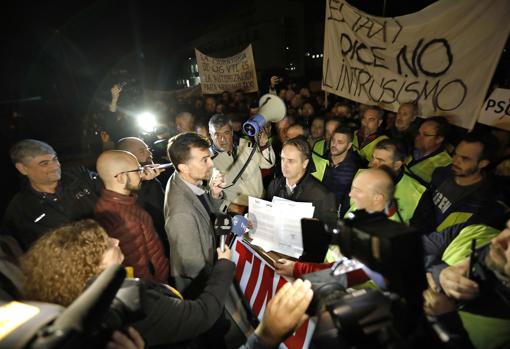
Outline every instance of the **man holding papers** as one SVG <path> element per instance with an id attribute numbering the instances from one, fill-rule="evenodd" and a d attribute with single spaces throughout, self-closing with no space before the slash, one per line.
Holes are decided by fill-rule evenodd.
<path id="1" fill-rule="evenodd" d="M 274 196 L 276 196 L 290 200 L 300 202 L 310 202 L 315 208 L 313 217 L 325 222 L 336 222 L 337 216 L 335 198 L 334 194 L 328 191 L 326 187 L 320 182 L 310 175 L 308 168 L 311 155 L 310 147 L 305 138 L 301 136 L 288 140 L 284 144 L 281 153 L 281 168 L 283 176 L 272 181 L 269 186 L 267 193 L 267 200 L 271 201 Z"/>

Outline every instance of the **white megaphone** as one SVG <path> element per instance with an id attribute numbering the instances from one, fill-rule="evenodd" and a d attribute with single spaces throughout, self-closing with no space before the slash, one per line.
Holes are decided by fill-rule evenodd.
<path id="1" fill-rule="evenodd" d="M 286 108 L 285 104 L 282 99 L 275 95 L 271 94 L 266 94 L 260 98 L 259 105 L 259 112 L 251 119 L 247 121 L 243 124 L 243 129 L 244 133 L 251 137 L 257 135 L 262 129 L 264 125 L 268 122 L 277 122 L 281 120 L 285 117 L 286 113 Z"/>

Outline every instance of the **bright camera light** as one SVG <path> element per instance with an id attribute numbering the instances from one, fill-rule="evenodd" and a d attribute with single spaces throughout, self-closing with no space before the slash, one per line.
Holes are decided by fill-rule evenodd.
<path id="1" fill-rule="evenodd" d="M 138 114 L 136 117 L 138 125 L 144 132 L 152 132 L 157 124 L 155 115 L 149 112 L 145 112 Z"/>

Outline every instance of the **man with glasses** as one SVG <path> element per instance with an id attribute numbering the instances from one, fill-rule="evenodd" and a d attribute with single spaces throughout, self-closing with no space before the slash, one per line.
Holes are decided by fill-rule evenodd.
<path id="1" fill-rule="evenodd" d="M 125 257 L 125 265 L 134 267 L 134 276 L 147 280 L 163 283 L 168 283 L 169 269 L 168 260 L 165 255 L 163 246 L 155 230 L 152 218 L 147 211 L 137 204 L 137 198 L 136 193 L 140 190 L 143 178 L 150 178 L 151 174 L 146 174 L 134 155 L 126 151 L 112 150 L 101 153 L 96 164 L 99 175 L 103 181 L 105 186 L 95 207 L 95 218 L 106 230 L 110 236 L 119 240 L 119 245 Z"/>
<path id="2" fill-rule="evenodd" d="M 444 148 L 445 141 L 448 133 L 449 125 L 446 119 L 442 117 L 432 117 L 425 120 L 420 126 L 415 139 L 415 147 L 411 157 L 408 162 L 405 171 L 420 180 L 425 184 L 429 184 L 431 180 L 433 171 L 437 168 L 447 166 L 451 163 L 451 157 Z"/>
<path id="3" fill-rule="evenodd" d="M 169 257 L 169 250 L 168 241 L 164 226 L 164 215 L 163 211 L 164 199 L 164 190 L 162 184 L 158 178 L 149 179 L 142 180 L 141 188 L 137 194 L 137 203 L 151 215 L 157 232 L 163 244 L 166 256 Z M 134 155 L 142 166 L 148 171 L 153 172 L 153 175 L 159 177 L 160 173 L 165 170 L 158 169 L 154 166 L 152 153 L 148 146 L 142 139 L 134 137 L 127 137 L 119 140 L 116 145 L 116 149 L 130 152 Z"/>
<path id="4" fill-rule="evenodd" d="M 212 147 L 214 167 L 224 174 L 227 187 L 223 189 L 224 199 L 220 208 L 220 212 L 229 212 L 239 214 L 244 214 L 247 210 L 249 196 L 260 198 L 263 197 L 264 192 L 261 169 L 268 169 L 273 167 L 275 159 L 275 155 L 271 146 L 268 142 L 268 138 L 265 132 L 261 132 L 257 143 L 241 138 L 238 144 L 233 143 L 233 129 L 229 117 L 222 114 L 215 114 L 209 121 L 209 130 L 213 143 Z M 239 177 L 237 181 L 233 184 L 235 177 Z"/>
<path id="5" fill-rule="evenodd" d="M 81 166 L 61 169 L 61 165 L 54 149 L 46 143 L 32 139 L 25 139 L 15 144 L 10 150 L 10 157 L 16 168 L 26 179 L 21 185 L 21 190 L 12 198 L 3 217 L 2 230 L 16 239 L 24 250 L 28 249 L 32 243 L 47 231 L 73 221 L 92 217 L 94 209 L 102 184 L 97 175 Z"/>

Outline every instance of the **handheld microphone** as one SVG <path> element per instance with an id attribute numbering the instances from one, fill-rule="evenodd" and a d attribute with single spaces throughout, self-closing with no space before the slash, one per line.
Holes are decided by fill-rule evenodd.
<path id="1" fill-rule="evenodd" d="M 147 165 L 155 169 L 164 169 L 168 168 L 173 167 L 173 163 L 167 163 L 163 164 L 159 164 Z"/>
<path id="2" fill-rule="evenodd" d="M 240 215 L 235 215 L 232 219 L 232 232 L 235 236 L 240 237 L 245 233 L 248 228 L 248 221 L 244 216 Z"/>
<path id="3" fill-rule="evenodd" d="M 232 218 L 228 215 L 224 214 L 220 214 L 216 217 L 214 225 L 215 235 L 220 237 L 220 248 L 223 253 L 225 250 L 225 238 L 228 233 L 232 232 Z"/>

